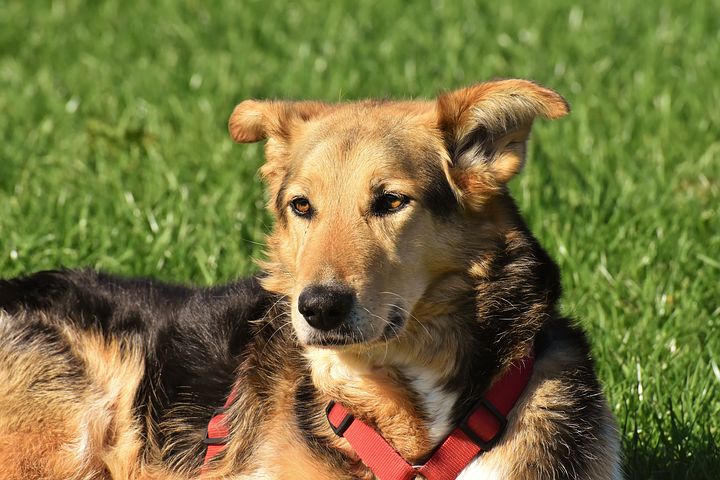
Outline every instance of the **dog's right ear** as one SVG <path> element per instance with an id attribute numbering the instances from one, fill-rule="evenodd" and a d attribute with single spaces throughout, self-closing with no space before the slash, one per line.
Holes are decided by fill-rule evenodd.
<path id="1" fill-rule="evenodd" d="M 246 100 L 236 106 L 229 119 L 228 128 L 231 136 L 236 143 L 254 143 L 269 137 L 281 140 L 288 140 L 297 125 L 318 115 L 328 109 L 329 105 L 321 102 L 305 101 L 296 102 L 292 101 L 274 101 Z"/>
<path id="2" fill-rule="evenodd" d="M 559 118 L 569 113 L 569 107 L 564 98 L 554 91 L 527 80 L 510 79 L 483 83 L 441 95 L 436 102 L 438 126 L 443 135 L 451 161 L 449 176 L 452 184 L 456 186 L 464 205 L 474 208 L 479 207 L 487 197 L 500 189 L 522 169 L 525 160 L 526 144 L 533 122 L 536 117 L 551 119 Z"/>

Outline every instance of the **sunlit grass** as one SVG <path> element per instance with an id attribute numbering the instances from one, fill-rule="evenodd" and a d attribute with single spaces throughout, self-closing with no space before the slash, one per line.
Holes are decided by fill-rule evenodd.
<path id="1" fill-rule="evenodd" d="M 7 277 L 45 268 L 90 266 L 114 272 L 205 284 L 226 281 L 255 270 L 251 258 L 260 256 L 269 218 L 263 211 L 264 196 L 255 172 L 262 159 L 260 146 L 233 146 L 224 125 L 234 104 L 248 96 L 337 99 L 432 96 L 438 91 L 496 77 L 528 77 L 561 91 L 571 102 L 574 114 L 558 122 L 537 124 L 525 173 L 512 186 L 534 231 L 563 268 L 564 310 L 580 319 L 590 333 L 600 373 L 623 432 L 629 478 L 717 478 L 720 467 L 720 87 L 720 6 L 717 1 L 652 3 L 599 1 L 581 5 L 565 0 L 545 3 L 446 1 L 323 2 L 212 1 L 208 2 L 78 2 L 0 2 L 0 275 Z"/>

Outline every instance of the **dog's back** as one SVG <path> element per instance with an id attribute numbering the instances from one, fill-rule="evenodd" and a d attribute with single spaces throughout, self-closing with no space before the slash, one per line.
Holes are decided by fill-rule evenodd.
<path id="1" fill-rule="evenodd" d="M 127 478 L 139 473 L 130 471 L 141 456 L 149 459 L 146 463 L 198 463 L 202 457 L 202 437 L 214 406 L 222 404 L 231 387 L 236 369 L 254 327 L 251 320 L 263 317 L 271 298 L 254 279 L 214 289 L 196 289 L 139 279 L 123 279 L 89 271 L 52 271 L 12 280 L 0 281 L 0 383 L 5 391 L 0 396 L 0 470 L 5 478 L 82 478 L 82 472 L 109 470 L 113 478 Z"/>

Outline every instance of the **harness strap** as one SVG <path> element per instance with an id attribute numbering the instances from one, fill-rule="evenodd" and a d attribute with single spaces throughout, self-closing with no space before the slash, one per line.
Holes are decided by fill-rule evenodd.
<path id="1" fill-rule="evenodd" d="M 328 421 L 331 427 L 336 434 L 345 438 L 366 466 L 371 469 L 380 480 L 410 480 L 416 477 L 416 470 L 400 456 L 388 442 L 375 430 L 363 422 L 354 418 L 345 407 L 331 400 L 326 410 Z"/>
<path id="2" fill-rule="evenodd" d="M 432 454 L 430 458 L 422 465 L 411 465 L 376 431 L 361 421 L 353 417 L 345 407 L 335 402 L 330 402 L 327 408 L 327 417 L 331 427 L 336 434 L 345 438 L 366 466 L 371 469 L 379 480 L 410 480 L 421 474 L 428 480 L 454 480 L 469 463 L 482 452 L 490 450 L 502 436 L 507 424 L 507 416 L 517 402 L 530 378 L 534 361 L 532 357 L 528 357 L 512 365 L 504 375 L 492 385 L 487 393 Z"/>
<path id="3" fill-rule="evenodd" d="M 207 469 L 210 461 L 219 454 L 226 448 L 229 434 L 229 428 L 227 424 L 227 410 L 234 401 L 238 394 L 237 387 L 234 386 L 223 407 L 214 410 L 212 418 L 209 422 L 203 443 L 207 445 L 206 453 L 201 471 L 203 474 Z"/>

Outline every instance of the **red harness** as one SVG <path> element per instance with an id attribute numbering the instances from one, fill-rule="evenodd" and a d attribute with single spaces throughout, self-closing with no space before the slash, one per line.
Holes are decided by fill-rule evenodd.
<path id="1" fill-rule="evenodd" d="M 337 435 L 345 438 L 366 466 L 370 468 L 379 480 L 411 480 L 420 474 L 428 480 L 453 480 L 479 454 L 492 448 L 501 437 L 507 424 L 507 416 L 519 399 L 532 374 L 534 359 L 530 356 L 511 366 L 506 373 L 491 386 L 487 393 L 434 451 L 423 465 L 411 465 L 374 429 L 351 415 L 345 407 L 333 401 L 327 405 L 326 414 L 331 428 Z M 209 461 L 224 449 L 229 431 L 225 421 L 225 412 L 236 396 L 235 388 L 222 409 L 218 410 L 209 423 L 205 442 L 208 446 L 203 471 L 207 466 Z"/>

